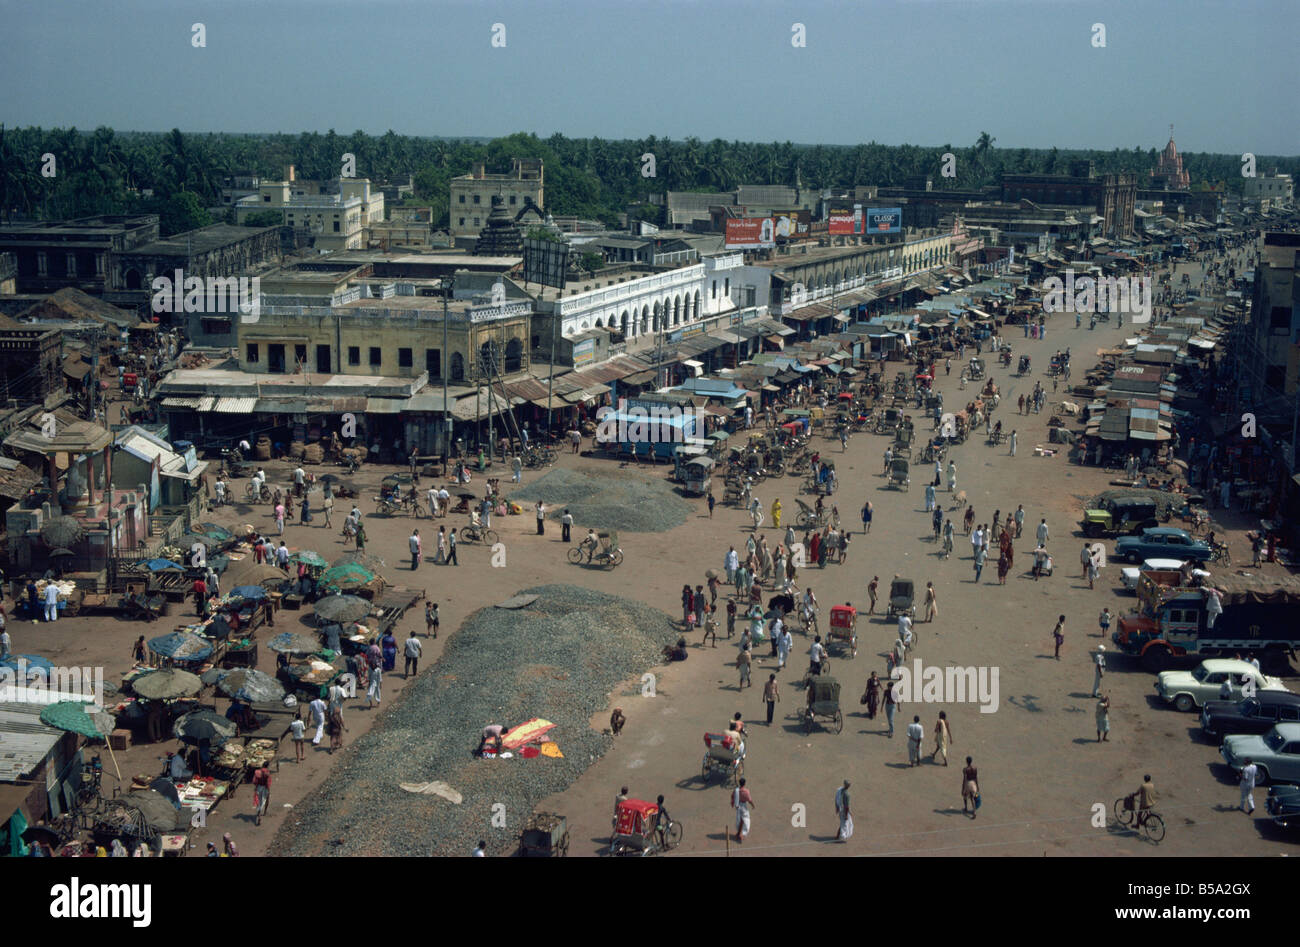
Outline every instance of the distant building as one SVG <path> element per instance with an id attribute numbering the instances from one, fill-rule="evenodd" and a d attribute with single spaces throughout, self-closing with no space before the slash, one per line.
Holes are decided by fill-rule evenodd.
<path id="1" fill-rule="evenodd" d="M 1244 179 L 1244 198 L 1268 202 L 1268 207 L 1292 203 L 1294 199 L 1294 187 L 1291 174 L 1280 174 L 1275 172 L 1271 175 L 1260 175 Z"/>
<path id="2" fill-rule="evenodd" d="M 160 232 L 158 215 L 103 215 L 72 220 L 33 222 L 0 226 L 0 252 L 12 252 L 17 258 L 16 292 L 21 293 L 49 293 L 68 287 L 80 289 L 93 295 L 102 295 L 106 290 L 119 288 L 112 256 L 159 239 Z"/>
<path id="3" fill-rule="evenodd" d="M 1122 173 L 1098 175 L 1089 160 L 1074 163 L 1069 175 L 1047 174 L 1003 174 L 1001 180 L 1002 202 L 1028 200 L 1040 206 L 1090 207 L 1102 220 L 1101 231 L 1106 236 L 1123 238 L 1133 236 L 1137 191 L 1136 174 Z"/>
<path id="4" fill-rule="evenodd" d="M 385 214 L 385 196 L 365 178 L 342 178 L 329 182 L 298 181 L 294 166 L 286 166 L 285 180 L 273 182 L 261 181 L 256 195 L 243 198 L 236 203 L 236 222 L 241 224 L 252 214 L 269 210 L 280 211 L 283 225 L 312 234 L 315 248 L 321 250 L 363 249 L 367 244 L 367 233 L 372 223 L 383 222 Z"/>
<path id="5" fill-rule="evenodd" d="M 1148 172 L 1154 187 L 1162 187 L 1167 190 L 1187 190 L 1190 186 L 1190 179 L 1188 174 L 1183 168 L 1182 158 L 1173 139 L 1173 125 L 1169 128 L 1171 136 L 1165 148 L 1159 157 L 1157 167 Z"/>
<path id="6" fill-rule="evenodd" d="M 17 293 L 17 260 L 14 253 L 0 253 L 0 295 L 11 295 Z"/>
<path id="7" fill-rule="evenodd" d="M 62 394 L 64 390 L 64 380 L 62 368 L 62 333 L 54 328 L 46 328 L 36 324 L 20 324 L 9 317 L 0 315 L 0 406 L 25 406 L 33 404 L 43 404 L 52 396 Z"/>
<path id="8" fill-rule="evenodd" d="M 450 182 L 450 232 L 453 237 L 478 236 L 487 224 L 493 196 L 501 196 L 507 211 L 513 215 L 524 207 L 527 199 L 540 208 L 544 207 L 544 175 L 543 162 L 539 159 L 513 158 L 510 172 L 503 174 L 491 174 L 486 172 L 484 163 L 480 162 L 467 174 L 452 178 Z"/>
<path id="9" fill-rule="evenodd" d="M 523 255 L 523 236 L 514 216 L 506 210 L 505 198 L 500 195 L 493 195 L 491 199 L 491 210 L 485 227 L 480 231 L 479 238 L 475 245 L 474 252 L 475 256 L 512 256 Z"/>

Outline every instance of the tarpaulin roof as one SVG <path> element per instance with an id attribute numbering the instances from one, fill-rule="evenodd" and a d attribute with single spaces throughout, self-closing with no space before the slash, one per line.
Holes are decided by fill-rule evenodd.
<path id="1" fill-rule="evenodd" d="M 1292 576 L 1245 576 L 1225 573 L 1214 577 L 1210 584 L 1224 592 L 1222 604 L 1262 603 L 1300 605 L 1300 578 Z"/>

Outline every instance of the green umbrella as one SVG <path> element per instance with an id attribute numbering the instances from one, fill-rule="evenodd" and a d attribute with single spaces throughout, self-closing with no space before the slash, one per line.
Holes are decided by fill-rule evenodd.
<path id="1" fill-rule="evenodd" d="M 323 573 L 321 580 L 324 584 L 336 586 L 341 589 L 358 588 L 374 581 L 376 577 L 374 573 L 357 563 L 344 563 L 330 568 Z"/>
<path id="2" fill-rule="evenodd" d="M 316 552 L 309 550 L 301 550 L 290 555 L 289 562 L 302 563 L 310 567 L 323 568 L 327 567 L 329 564 L 323 557 Z"/>
<path id="3" fill-rule="evenodd" d="M 74 701 L 60 701 L 43 708 L 39 716 L 42 723 L 60 730 L 79 734 L 91 740 L 104 740 L 108 746 L 109 752 L 120 783 L 120 774 L 111 743 L 107 741 L 108 736 L 115 728 L 114 720 L 109 714 L 102 712 L 88 713 L 84 702 Z"/>

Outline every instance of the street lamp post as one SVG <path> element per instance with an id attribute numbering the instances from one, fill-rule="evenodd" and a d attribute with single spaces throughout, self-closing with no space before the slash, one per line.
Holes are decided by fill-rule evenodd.
<path id="1" fill-rule="evenodd" d="M 443 414 L 444 424 L 443 441 L 444 467 L 450 456 L 451 437 L 453 432 L 453 423 L 448 403 L 448 374 L 450 362 L 450 354 L 448 350 L 448 336 L 449 302 L 450 295 L 454 290 L 454 277 L 444 281 L 445 289 L 443 296 L 443 332 L 442 349 L 439 368 L 442 376 L 443 398 Z"/>

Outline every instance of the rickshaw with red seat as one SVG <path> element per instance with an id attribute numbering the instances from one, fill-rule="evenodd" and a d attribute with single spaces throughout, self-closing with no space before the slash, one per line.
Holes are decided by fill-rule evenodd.
<path id="1" fill-rule="evenodd" d="M 706 748 L 702 764 L 702 779 L 707 783 L 715 770 L 724 773 L 724 784 L 737 784 L 744 771 L 743 737 L 734 731 L 726 733 L 706 733 L 703 738 Z"/>
<path id="2" fill-rule="evenodd" d="M 680 824 L 670 821 L 663 827 L 662 838 L 660 831 L 661 811 L 656 803 L 637 799 L 628 799 L 617 802 L 609 851 L 612 855 L 625 854 L 651 855 L 669 850 L 681 842 L 682 835 Z"/>
<path id="3" fill-rule="evenodd" d="M 856 658 L 857 650 L 857 638 L 856 631 L 857 609 L 848 604 L 831 606 L 830 619 L 827 643 L 828 650 L 837 646 L 842 650 L 847 648 L 850 658 Z"/>

